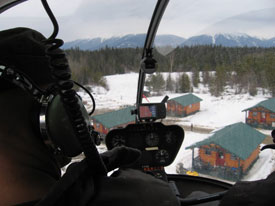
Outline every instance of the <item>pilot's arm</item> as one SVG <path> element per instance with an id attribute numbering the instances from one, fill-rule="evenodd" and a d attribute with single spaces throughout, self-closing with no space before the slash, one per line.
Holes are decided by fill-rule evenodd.
<path id="1" fill-rule="evenodd" d="M 131 169 L 121 169 L 113 173 L 110 177 L 102 175 L 93 174 L 93 168 L 87 166 L 85 160 L 81 162 L 72 164 L 68 169 L 66 173 L 44 199 L 43 199 L 35 206 L 64 206 L 62 205 L 71 206 L 123 206 L 172 206 L 176 206 L 180 205 L 175 193 L 170 187 L 169 184 L 152 176 L 137 170 Z M 139 151 L 131 148 L 123 147 L 119 148 L 117 147 L 101 155 L 109 171 L 118 167 L 124 167 L 136 160 L 140 154 Z"/>

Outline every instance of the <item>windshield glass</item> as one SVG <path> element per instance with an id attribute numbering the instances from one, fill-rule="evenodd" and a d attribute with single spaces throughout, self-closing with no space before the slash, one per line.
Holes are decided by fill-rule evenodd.
<path id="1" fill-rule="evenodd" d="M 160 101 L 166 94 L 170 97 L 167 103 L 167 117 L 165 121 L 181 125 L 185 130 L 185 138 L 181 150 L 173 164 L 165 170 L 169 173 L 179 173 L 183 174 L 190 173 L 194 175 L 209 176 L 234 182 L 239 179 L 252 180 L 265 178 L 274 168 L 273 152 L 269 149 L 259 153 L 259 147 L 272 142 L 270 135 L 275 125 L 274 112 L 274 96 L 274 72 L 275 60 L 274 56 L 275 6 L 273 1 L 269 0 L 263 1 L 226 1 L 204 0 L 190 1 L 170 1 L 159 28 L 155 42 L 156 48 L 154 54 L 158 62 L 158 74 L 148 76 L 146 82 L 148 92 L 153 96 L 150 100 Z M 162 98 L 156 98 L 161 94 Z"/>
<path id="2" fill-rule="evenodd" d="M 213 177 L 224 181 L 251 180 L 265 178 L 274 168 L 275 163 L 272 150 L 258 151 L 265 144 L 272 143 L 271 132 L 275 127 L 275 93 L 274 74 L 275 60 L 275 9 L 273 0 L 245 0 L 241 1 L 231 0 L 171 0 L 162 19 L 154 44 L 153 56 L 158 62 L 157 73 L 146 76 L 143 98 L 143 103 L 161 102 L 165 95 L 169 96 L 166 106 L 167 114 L 164 124 L 177 124 L 185 129 L 185 137 L 180 151 L 174 162 L 165 169 L 167 173 Z M 108 115 L 114 111 L 121 111 L 135 106 L 141 57 L 147 31 L 156 1 L 140 0 L 136 1 L 128 0 L 56 0 L 48 1 L 59 23 L 59 37 L 66 42 L 62 47 L 66 52 L 72 71 L 72 76 L 74 80 L 88 87 L 94 96 L 96 103 L 96 110 L 91 119 L 95 129 L 101 133 L 103 138 L 112 129 L 124 126 L 135 121 L 135 117 L 127 111 L 127 121 L 119 122 L 125 116 L 119 116 L 115 125 L 108 117 L 106 121 L 98 121 L 98 115 Z M 39 31 L 47 37 L 52 33 L 52 25 L 39 0 L 29 0 L 1 14 L 0 23 L 0 30 L 16 27 L 29 27 Z M 87 109 L 91 110 L 93 105 L 88 95 L 79 90 Z M 106 150 L 104 142 L 99 150 Z"/>
<path id="3" fill-rule="evenodd" d="M 129 34 L 145 34 L 147 30 L 156 1 L 147 2 L 143 0 L 135 3 L 126 0 L 110 1 L 105 0 L 101 1 L 93 0 L 94 1 L 82 0 L 72 0 L 69 2 L 65 0 L 54 1 L 49 0 L 48 2 L 58 20 L 60 29 L 59 36 L 61 38 L 66 42 L 67 42 L 79 39 L 90 39 L 98 37 L 103 38 L 120 37 Z M 42 6 L 41 1 L 33 0 L 28 0 L 11 9 L 8 10 L 1 14 L 0 25 L 1 29 L 16 27 L 29 27 L 37 30 L 41 32 L 46 36 L 51 33 L 52 26 L 48 17 Z"/>

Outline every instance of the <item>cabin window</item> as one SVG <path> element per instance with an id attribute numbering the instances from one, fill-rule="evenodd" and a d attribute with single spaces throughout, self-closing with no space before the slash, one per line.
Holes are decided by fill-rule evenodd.
<path id="1" fill-rule="evenodd" d="M 233 154 L 231 154 L 230 159 L 233 160 L 237 160 L 237 156 L 236 156 Z"/>
<path id="2" fill-rule="evenodd" d="M 96 123 L 96 128 L 99 128 L 100 124 L 98 123 Z"/>
<path id="3" fill-rule="evenodd" d="M 270 118 L 275 119 L 275 114 L 270 114 Z"/>
<path id="4" fill-rule="evenodd" d="M 207 155 L 211 155 L 211 153 L 210 149 L 206 148 L 205 151 L 206 156 Z"/>
<path id="5" fill-rule="evenodd" d="M 253 117 L 254 116 L 257 116 L 257 112 L 252 112 Z"/>
<path id="6" fill-rule="evenodd" d="M 190 103 L 189 108 L 192 108 L 192 104 L 191 105 Z"/>

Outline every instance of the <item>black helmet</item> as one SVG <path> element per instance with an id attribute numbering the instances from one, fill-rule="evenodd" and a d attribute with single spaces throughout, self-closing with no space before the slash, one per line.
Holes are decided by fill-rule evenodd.
<path id="1" fill-rule="evenodd" d="M 7 30 L 0 31 L 0 63 L 6 65 L 22 72 L 32 79 L 36 84 L 40 85 L 52 83 L 54 81 L 51 76 L 51 71 L 49 65 L 49 58 L 45 56 L 46 46 L 45 42 L 46 38 L 42 34 L 34 30 L 27 28 L 15 28 Z M 0 82 L 0 90 L 2 90 L 17 87 L 13 84 L 12 84 L 5 80 L 1 79 Z"/>

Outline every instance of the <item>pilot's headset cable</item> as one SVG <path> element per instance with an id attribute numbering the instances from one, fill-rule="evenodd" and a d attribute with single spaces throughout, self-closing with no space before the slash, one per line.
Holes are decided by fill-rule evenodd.
<path id="1" fill-rule="evenodd" d="M 46 54 L 50 59 L 50 65 L 53 78 L 56 80 L 55 87 L 56 91 L 60 96 L 62 101 L 65 106 L 66 111 L 71 121 L 74 130 L 80 144 L 86 157 L 89 167 L 90 165 L 95 173 L 106 175 L 107 171 L 103 161 L 99 154 L 92 137 L 91 136 L 91 127 L 86 122 L 83 116 L 78 103 L 79 99 L 77 96 L 76 91 L 73 89 L 74 83 L 71 79 L 71 74 L 66 56 L 64 52 L 60 48 L 64 42 L 60 39 L 56 39 L 58 32 L 58 24 L 46 0 L 41 0 L 44 7 L 48 15 L 51 20 L 54 27 L 54 30 L 52 34 L 44 43 L 49 46 L 46 50 Z"/>

